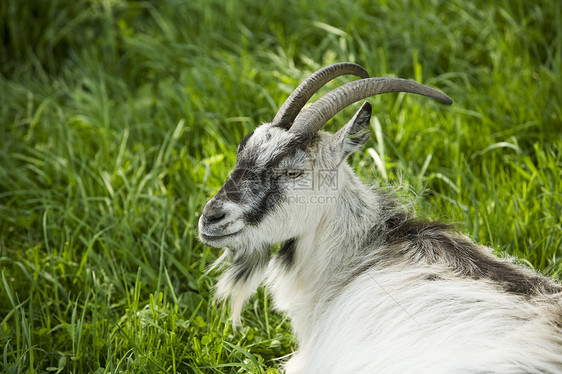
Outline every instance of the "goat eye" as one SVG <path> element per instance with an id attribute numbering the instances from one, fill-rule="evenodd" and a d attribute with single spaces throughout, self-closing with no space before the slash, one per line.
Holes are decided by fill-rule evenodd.
<path id="1" fill-rule="evenodd" d="M 300 170 L 287 170 L 285 173 L 286 176 L 290 178 L 295 178 L 301 175 L 302 173 L 302 171 Z"/>

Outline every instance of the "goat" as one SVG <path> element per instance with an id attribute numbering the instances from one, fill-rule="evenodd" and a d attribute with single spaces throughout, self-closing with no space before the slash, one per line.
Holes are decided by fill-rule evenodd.
<path id="1" fill-rule="evenodd" d="M 489 248 L 476 244 L 445 223 L 421 221 L 386 193 L 371 189 L 357 178 L 346 161 L 347 156 L 362 146 L 370 136 L 368 128 L 372 110 L 370 102 L 365 101 L 350 121 L 334 134 L 320 131 L 323 125 L 345 107 L 371 96 L 391 92 L 408 92 L 428 96 L 450 105 L 453 101 L 441 92 L 415 82 L 396 78 L 370 78 L 365 68 L 352 63 L 338 63 L 318 70 L 300 84 L 284 103 L 272 122 L 263 124 L 241 140 L 237 150 L 237 162 L 225 184 L 205 206 L 199 221 L 199 237 L 204 244 L 225 250 L 213 266 L 225 265 L 216 287 L 216 297 L 224 300 L 230 297 L 233 324 L 238 325 L 243 304 L 264 280 L 271 292 L 275 307 L 288 315 L 299 347 L 285 365 L 287 373 L 562 373 L 562 286 L 551 279 L 492 254 Z M 338 87 L 303 109 L 308 100 L 329 81 L 344 74 L 357 75 L 360 79 Z M 278 253 L 272 253 L 272 244 L 280 243 Z"/>

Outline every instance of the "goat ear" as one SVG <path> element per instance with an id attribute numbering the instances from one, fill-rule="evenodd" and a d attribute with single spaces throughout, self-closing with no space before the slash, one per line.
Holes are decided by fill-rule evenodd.
<path id="1" fill-rule="evenodd" d="M 340 150 L 342 161 L 350 154 L 360 148 L 370 137 L 370 132 L 368 128 L 372 112 L 372 107 L 369 101 L 365 101 L 358 111 L 356 113 L 353 118 L 334 135 L 336 149 Z"/>

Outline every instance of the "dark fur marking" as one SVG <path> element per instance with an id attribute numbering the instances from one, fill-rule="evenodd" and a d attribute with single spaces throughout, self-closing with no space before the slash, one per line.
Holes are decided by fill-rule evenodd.
<path id="1" fill-rule="evenodd" d="M 245 147 L 248 141 L 252 136 L 254 133 L 253 131 L 247 135 L 240 141 L 237 152 L 239 154 Z"/>
<path id="2" fill-rule="evenodd" d="M 256 167 L 247 163 L 241 163 L 235 167 L 226 183 L 222 187 L 218 194 L 222 194 L 229 200 L 237 204 L 247 201 L 257 201 L 250 211 L 245 214 L 245 221 L 255 225 L 261 222 L 265 215 L 275 207 L 282 197 L 278 182 L 275 177 L 271 169 L 267 169 L 257 170 Z"/>
<path id="3" fill-rule="evenodd" d="M 276 257 L 284 267 L 288 271 L 294 264 L 297 241 L 294 237 L 282 243 L 279 251 Z"/>
<path id="4" fill-rule="evenodd" d="M 460 236 L 454 231 L 455 225 L 419 220 L 400 209 L 398 204 L 390 198 L 382 209 L 382 216 L 387 217 L 385 221 L 372 228 L 364 243 L 364 247 L 371 251 L 380 251 L 371 261 L 358 266 L 348 279 L 347 284 L 364 272 L 372 268 L 390 263 L 398 263 L 403 262 L 405 258 L 411 261 L 417 262 L 421 261 L 433 264 L 440 264 L 449 268 L 459 275 L 475 279 L 486 279 L 496 284 L 507 292 L 526 297 L 538 297 L 562 292 L 562 287 L 555 282 L 489 254 L 480 246 Z"/>
<path id="5" fill-rule="evenodd" d="M 362 264 L 354 269 L 349 275 L 343 284 L 345 286 L 346 286 L 354 281 L 354 280 L 365 272 L 377 266 L 382 262 L 378 258 Z"/>
<path id="6" fill-rule="evenodd" d="M 270 256 L 270 247 L 264 245 L 260 250 L 256 250 L 249 254 L 248 252 L 235 255 L 232 265 L 233 278 L 235 282 L 247 281 L 253 273 L 258 270 L 267 266 Z"/>
<path id="7" fill-rule="evenodd" d="M 443 279 L 438 275 L 434 274 L 430 274 L 425 277 L 425 280 L 431 281 L 435 281 Z"/>
<path id="8" fill-rule="evenodd" d="M 244 219 L 249 225 L 258 225 L 268 213 L 275 208 L 282 199 L 283 195 L 277 180 L 266 173 L 266 177 L 270 179 L 267 183 L 267 186 L 262 186 L 257 192 L 259 193 L 254 197 L 258 197 L 258 203 L 248 212 L 244 213 Z M 264 188 L 266 192 L 262 192 Z"/>
<path id="9" fill-rule="evenodd" d="M 451 229 L 455 226 L 437 222 L 430 222 L 418 220 L 410 217 L 406 214 L 396 214 L 385 222 L 387 233 L 384 242 L 393 247 L 398 244 L 403 244 L 406 252 L 401 254 L 416 260 L 425 260 L 431 263 L 444 263 L 460 274 L 475 279 L 488 279 L 499 285 L 507 292 L 524 296 L 536 296 L 542 294 L 550 294 L 562 291 L 562 287 L 544 278 L 524 270 L 484 252 L 481 247 L 459 236 Z"/>
<path id="10" fill-rule="evenodd" d="M 244 214 L 244 221 L 251 225 L 256 225 L 260 223 L 266 215 L 276 207 L 283 198 L 283 193 L 279 186 L 275 170 L 284 159 L 294 154 L 297 149 L 303 150 L 310 144 L 311 140 L 304 140 L 298 138 L 283 147 L 276 156 L 269 160 L 265 166 L 258 168 L 251 153 L 240 159 L 226 182 L 217 195 L 221 194 L 231 201 L 237 204 L 247 201 L 257 201 L 250 210 Z M 252 134 L 248 134 L 241 142 L 239 146 L 239 152 L 242 151 Z"/>
<path id="11" fill-rule="evenodd" d="M 248 224 L 255 225 L 259 224 L 267 214 L 275 208 L 282 200 L 284 195 L 279 185 L 279 182 L 274 172 L 283 159 L 293 154 L 299 148 L 304 146 L 299 142 L 291 142 L 280 151 L 273 159 L 269 161 L 261 171 L 254 171 L 250 169 L 255 167 L 249 162 L 243 162 L 237 167 L 249 170 L 246 175 L 240 176 L 237 178 L 247 178 L 251 175 L 253 179 L 249 190 L 252 194 L 252 199 L 258 199 L 257 203 L 250 211 L 245 214 L 245 220 Z"/>
<path id="12" fill-rule="evenodd" d="M 250 187 L 259 187 L 259 175 L 249 168 L 236 167 L 232 172 L 227 181 L 219 191 L 218 194 L 224 194 L 227 199 L 235 203 L 241 203 L 246 198 L 248 194 L 253 192 L 256 188 L 250 188 L 248 191 L 242 184 L 250 184 Z"/>
<path id="13" fill-rule="evenodd" d="M 294 154 L 297 149 L 304 150 L 304 144 L 300 142 L 296 141 L 288 144 L 264 166 L 268 169 L 273 169 L 277 167 L 280 163 L 283 160 L 289 156 Z"/>

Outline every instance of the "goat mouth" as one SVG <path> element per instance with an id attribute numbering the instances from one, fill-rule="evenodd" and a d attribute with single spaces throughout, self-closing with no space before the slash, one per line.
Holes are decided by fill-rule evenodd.
<path id="1" fill-rule="evenodd" d="M 221 235 L 207 234 L 200 232 L 199 235 L 201 240 L 205 243 L 212 243 L 220 240 L 229 238 L 237 235 L 243 230 L 240 230 L 235 232 L 227 234 Z"/>

